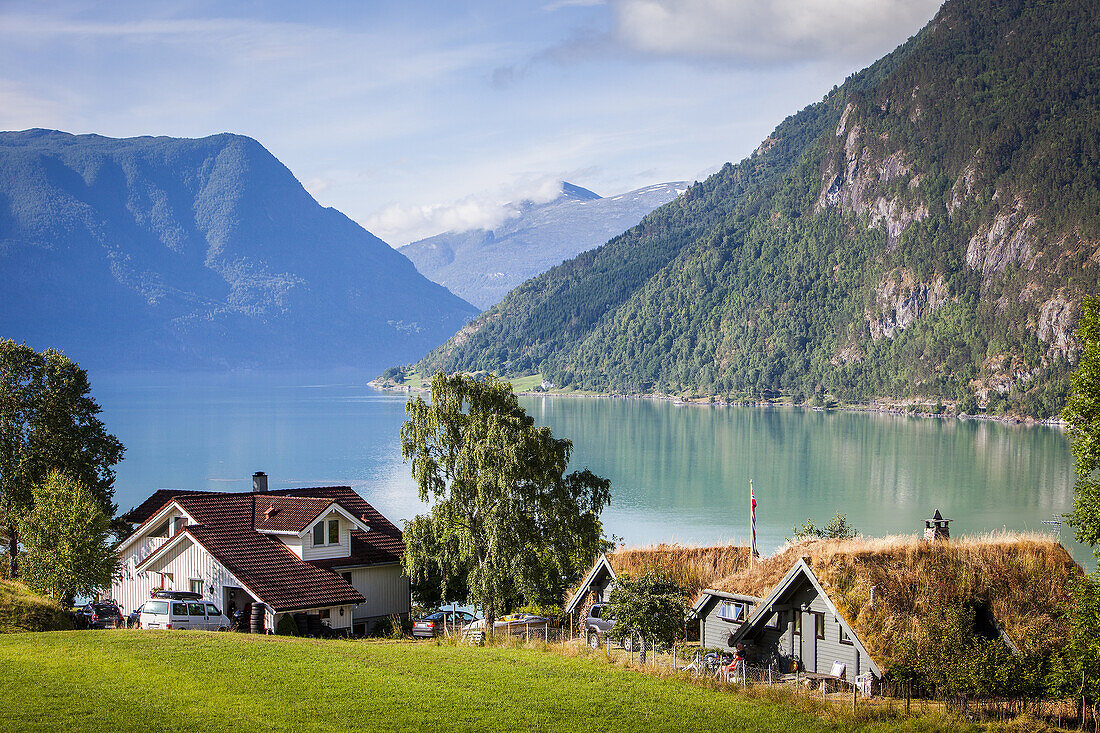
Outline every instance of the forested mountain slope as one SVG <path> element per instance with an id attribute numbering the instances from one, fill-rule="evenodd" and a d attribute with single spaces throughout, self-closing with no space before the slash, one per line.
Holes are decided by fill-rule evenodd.
<path id="1" fill-rule="evenodd" d="M 424 275 L 481 308 L 487 308 L 501 300 L 506 293 L 524 281 L 584 251 L 603 244 L 608 238 L 634 225 L 646 214 L 686 190 L 687 183 L 662 183 L 614 196 L 604 197 L 565 181 L 560 195 L 552 201 L 539 204 L 524 202 L 517 206 L 516 215 L 492 230 L 480 229 L 463 232 L 448 232 L 414 242 L 399 249 Z"/>
<path id="2" fill-rule="evenodd" d="M 319 205 L 276 158 L 251 138 L 227 134 L 200 139 L 151 138 L 116 139 L 43 130 L 0 133 L 0 335 L 40 347 L 58 347 L 85 366 L 124 369 L 218 367 L 383 367 L 394 360 L 419 358 L 474 316 L 478 310 L 418 273 L 410 261 L 339 212 Z"/>
<path id="3" fill-rule="evenodd" d="M 751 157 L 722 171 L 656 211 L 623 235 L 522 285 L 420 363 L 420 370 L 492 369 L 509 375 L 538 371 L 558 385 L 633 393 L 711 394 L 739 399 L 781 390 L 797 397 L 826 392 L 846 401 L 916 396 L 973 406 L 975 398 L 990 409 L 1046 416 L 1059 409 L 1077 348 L 1071 336 L 1083 295 L 1100 292 L 1100 39 L 1095 30 L 1095 2 L 1080 0 L 1055 3 L 993 0 L 949 0 L 926 28 L 904 45 L 779 126 Z"/>

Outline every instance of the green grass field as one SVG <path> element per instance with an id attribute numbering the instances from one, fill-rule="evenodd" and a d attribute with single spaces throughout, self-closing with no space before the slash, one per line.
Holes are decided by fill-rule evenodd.
<path id="1" fill-rule="evenodd" d="M 61 607 L 49 599 L 36 593 L 20 582 L 0 578 L 0 634 L 29 631 L 65 630 L 73 627 L 71 620 Z"/>
<path id="2" fill-rule="evenodd" d="M 460 647 L 423 642 L 327 641 L 203 632 L 94 631 L 0 635 L 0 729 L 7 731 L 344 731 L 707 731 L 770 731 L 891 730 L 886 723 L 870 725 L 819 720 L 792 707 L 620 668 L 598 658 L 573 657 L 541 649 Z"/>

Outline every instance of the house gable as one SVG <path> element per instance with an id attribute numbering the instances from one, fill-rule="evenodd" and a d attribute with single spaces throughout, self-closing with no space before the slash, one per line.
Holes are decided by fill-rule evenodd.
<path id="1" fill-rule="evenodd" d="M 186 524 L 196 524 L 195 520 L 177 500 L 169 500 L 155 512 L 146 518 L 117 548 L 117 552 L 123 555 L 127 554 L 128 548 L 141 541 L 150 538 L 167 522 L 167 532 L 163 537 L 171 537 L 178 533 L 180 526 L 173 521 L 182 518 Z"/>
<path id="2" fill-rule="evenodd" d="M 582 580 L 574 594 L 565 607 L 565 614 L 572 614 L 579 609 L 584 601 L 589 600 L 590 593 L 596 596 L 594 602 L 604 600 L 611 582 L 617 580 L 617 576 L 606 554 L 601 554 L 592 567 Z"/>
<path id="3" fill-rule="evenodd" d="M 782 657 L 798 657 L 807 671 L 829 671 L 835 661 L 845 663 L 850 678 L 868 669 L 880 679 L 883 675 L 882 669 L 865 648 L 859 636 L 839 611 L 806 561 L 798 561 L 757 607 L 749 619 L 732 637 L 731 645 L 741 641 L 752 642 L 769 651 L 774 651 Z"/>

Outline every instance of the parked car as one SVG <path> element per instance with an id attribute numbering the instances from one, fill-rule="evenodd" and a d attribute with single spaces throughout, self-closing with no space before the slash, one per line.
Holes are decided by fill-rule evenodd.
<path id="1" fill-rule="evenodd" d="M 505 633 L 516 636 L 528 634 L 545 638 L 549 625 L 549 621 L 547 617 L 524 613 L 515 613 L 498 618 L 494 624 L 494 630 L 496 634 Z M 485 619 L 479 619 L 463 627 L 462 632 L 463 637 L 476 641 L 482 641 L 485 636 L 486 623 Z"/>
<path id="2" fill-rule="evenodd" d="M 207 601 L 160 599 L 156 598 L 145 602 L 142 607 L 138 623 L 139 627 L 145 629 L 180 629 L 227 630 L 230 624 L 229 620 L 214 603 Z"/>
<path id="3" fill-rule="evenodd" d="M 88 603 L 80 609 L 79 614 L 81 618 L 81 626 L 86 629 L 119 628 L 123 626 L 123 617 L 117 604 L 113 601 L 98 602 Z"/>
<path id="4" fill-rule="evenodd" d="M 478 619 L 472 614 L 464 611 L 441 610 L 414 621 L 412 635 L 418 638 L 430 638 L 442 635 L 448 631 L 459 630 Z"/>
<path id="5" fill-rule="evenodd" d="M 584 622 L 587 645 L 592 648 L 598 648 L 604 635 L 608 633 L 614 625 L 615 621 L 614 616 L 609 613 L 609 607 L 602 603 L 595 603 L 591 608 Z"/>

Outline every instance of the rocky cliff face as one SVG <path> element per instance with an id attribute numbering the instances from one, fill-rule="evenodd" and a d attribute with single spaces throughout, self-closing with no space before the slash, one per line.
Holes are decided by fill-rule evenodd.
<path id="1" fill-rule="evenodd" d="M 919 186 L 920 176 L 911 174 L 910 168 L 904 161 L 904 152 L 899 150 L 884 156 L 877 152 L 887 140 L 879 140 L 877 145 L 864 144 L 862 127 L 854 120 L 855 104 L 849 103 L 845 108 L 836 131 L 836 138 L 843 139 L 843 144 L 837 152 L 844 155 L 833 155 L 821 176 L 822 186 L 815 207 L 816 213 L 833 206 L 844 213 L 868 217 L 868 224 L 873 227 L 880 227 L 886 232 L 888 245 L 892 248 L 909 225 L 928 217 L 929 211 L 924 203 L 905 200 L 902 196 L 888 194 L 891 182 L 901 178 L 905 181 L 907 190 L 912 191 Z"/>
<path id="2" fill-rule="evenodd" d="M 884 338 L 891 338 L 911 325 L 921 316 L 932 312 L 948 300 L 947 286 L 942 276 L 936 275 L 930 283 L 918 282 L 913 272 L 907 268 L 898 268 L 887 275 L 873 291 L 874 298 L 872 307 L 868 309 L 865 315 L 871 339 L 875 341 Z"/>

